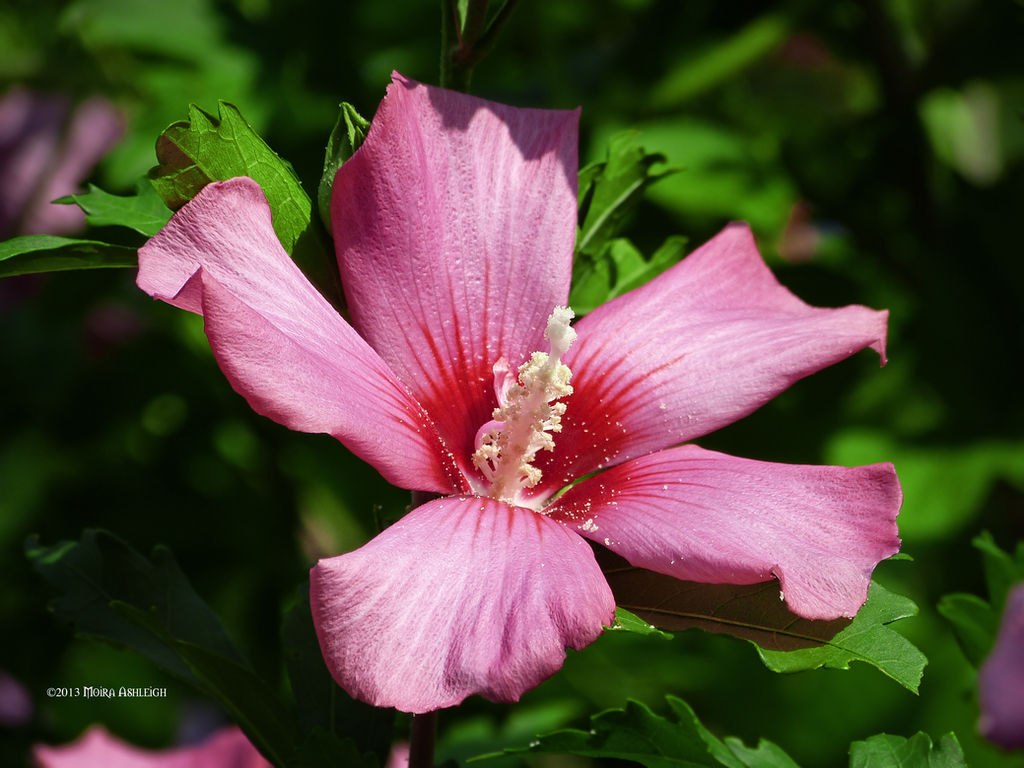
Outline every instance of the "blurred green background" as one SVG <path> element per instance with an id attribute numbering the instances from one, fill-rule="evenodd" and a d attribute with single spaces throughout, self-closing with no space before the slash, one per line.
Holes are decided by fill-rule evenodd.
<path id="1" fill-rule="evenodd" d="M 1024 4 L 1007 0 L 837 0 L 833 2 L 678 2 L 674 0 L 521 0 L 494 52 L 475 70 L 473 93 L 520 106 L 582 107 L 581 162 L 601 158 L 610 135 L 633 127 L 644 147 L 684 170 L 653 186 L 626 233 L 648 254 L 673 232 L 698 245 L 731 219 L 748 220 L 778 278 L 811 304 L 859 303 L 891 310 L 888 367 L 866 353 L 800 383 L 754 415 L 699 442 L 704 446 L 758 459 L 807 463 L 895 463 L 904 485 L 903 549 L 915 559 L 880 565 L 878 581 L 915 599 L 922 613 L 898 625 L 931 659 L 917 697 L 868 667 L 780 676 L 767 671 L 746 642 L 689 631 L 673 640 L 611 634 L 569 659 L 563 671 L 511 708 L 476 699 L 441 716 L 439 756 L 459 758 L 527 742 L 537 731 L 586 723 L 586 716 L 634 697 L 663 712 L 666 692 L 681 697 L 719 735 L 771 739 L 804 766 L 843 765 L 849 742 L 877 733 L 956 732 L 972 766 L 1022 766 L 1024 757 L 1004 754 L 977 738 L 975 676 L 934 604 L 955 590 L 986 594 L 973 535 L 986 528 L 1005 549 L 1024 536 L 1024 412 L 1019 371 L 1024 350 L 1024 253 L 1019 232 L 1024 196 Z M 152 301 L 134 287 L 134 273 L 114 270 L 10 279 L 0 285 L 0 548 L 0 665 L 28 687 L 36 708 L 29 724 L 1 728 L 0 764 L 18 765 L 32 741 L 66 742 L 95 720 L 142 746 L 163 746 L 217 722 L 217 710 L 139 658 L 74 637 L 46 613 L 49 589 L 30 571 L 21 549 L 34 532 L 44 544 L 78 537 L 83 527 L 108 527 L 142 552 L 164 542 L 261 672 L 281 681 L 278 619 L 317 555 L 355 548 L 376 531 L 376 519 L 399 516 L 409 500 L 328 437 L 295 434 L 255 415 L 225 382 L 209 353 L 198 319 Z M 0 8 L 0 94 L 15 83 L 80 99 L 104 94 L 125 114 L 128 134 L 95 171 L 94 182 L 122 194 L 154 163 L 153 140 L 193 102 L 215 113 L 217 98 L 232 101 L 314 192 L 324 146 L 342 98 L 370 118 L 393 69 L 426 82 L 438 81 L 439 4 L 409 0 L 323 3 L 262 0 L 83 0 L 67 3 L 13 1 Z M 169 698 L 139 702 L 46 699 L 52 685 L 167 685 Z M 567 758 L 536 765 L 587 765 Z"/>

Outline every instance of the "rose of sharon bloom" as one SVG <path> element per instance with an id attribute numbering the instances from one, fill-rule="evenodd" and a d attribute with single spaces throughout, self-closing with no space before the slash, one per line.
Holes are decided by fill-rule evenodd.
<path id="1" fill-rule="evenodd" d="M 78 191 L 78 186 L 99 160 L 120 138 L 124 130 L 123 120 L 112 104 L 104 98 L 95 97 L 79 104 L 73 111 L 66 97 L 56 94 L 39 94 L 16 86 L 0 98 L 0 175 L 4 180 L 0 193 L 0 239 L 19 234 L 68 234 L 85 226 L 85 214 L 76 206 L 50 204 L 56 198 Z"/>
<path id="2" fill-rule="evenodd" d="M 272 768 L 269 764 L 236 726 L 231 726 L 219 730 L 202 743 L 194 746 L 153 751 L 137 748 L 109 734 L 102 726 L 93 725 L 75 742 L 61 746 L 36 745 L 32 751 L 37 768 Z"/>
<path id="3" fill-rule="evenodd" d="M 980 732 L 990 741 L 1009 749 L 1024 749 L 1024 584 L 1019 584 L 1013 589 L 1008 597 L 999 633 L 994 648 L 979 672 L 979 694 L 981 709 Z"/>
<path id="4" fill-rule="evenodd" d="M 322 651 L 335 680 L 354 697 L 416 713 L 451 706 L 476 692 L 494 700 L 512 701 L 560 668 L 567 647 L 582 649 L 613 622 L 615 601 L 585 537 L 618 553 L 635 565 L 687 580 L 741 584 L 779 579 L 790 609 L 812 620 L 854 615 L 864 602 L 873 566 L 899 549 L 895 520 L 902 496 L 891 464 L 853 468 L 780 465 L 736 458 L 683 444 L 748 414 L 797 380 L 869 346 L 883 354 L 887 314 L 862 307 L 811 308 L 782 287 L 765 267 L 746 225 L 733 225 L 661 276 L 571 324 L 567 302 L 576 223 L 577 112 L 519 109 L 412 82 L 396 74 L 363 145 L 334 178 L 332 223 L 351 324 L 338 315 L 286 256 L 271 229 L 271 213 L 257 184 L 244 178 L 208 186 L 140 251 L 139 285 L 153 296 L 203 315 L 213 353 L 234 388 L 259 412 L 295 430 L 331 433 L 398 486 L 437 495 L 355 552 L 319 561 L 311 573 L 311 602 Z"/>

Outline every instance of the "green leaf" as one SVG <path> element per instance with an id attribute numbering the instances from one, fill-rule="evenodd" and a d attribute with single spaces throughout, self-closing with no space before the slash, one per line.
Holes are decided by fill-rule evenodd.
<path id="1" fill-rule="evenodd" d="M 277 693 L 246 664 L 235 663 L 208 649 L 172 638 L 159 627 L 153 627 L 154 634 L 165 636 L 199 682 L 198 689 L 218 702 L 232 721 L 238 724 L 255 746 L 276 765 L 290 765 L 302 736 L 294 717 L 286 708 Z M 143 618 L 135 614 L 136 621 Z"/>
<path id="2" fill-rule="evenodd" d="M 764 14 L 751 22 L 727 39 L 714 41 L 694 54 L 688 54 L 684 60 L 670 69 L 661 81 L 654 85 L 650 97 L 652 106 L 659 108 L 675 107 L 695 96 L 728 80 L 770 53 L 789 36 L 792 23 L 791 14 Z"/>
<path id="3" fill-rule="evenodd" d="M 62 593 L 49 606 L 56 616 L 74 624 L 78 634 L 136 651 L 218 701 L 246 733 L 255 746 L 278 765 L 285 764 L 301 738 L 297 725 L 274 691 L 253 672 L 212 611 L 192 589 L 167 549 L 158 545 L 148 560 L 112 534 L 103 531 L 85 530 L 79 542 L 65 541 L 51 547 L 41 547 L 33 536 L 26 544 L 26 553 L 35 570 Z"/>
<path id="4" fill-rule="evenodd" d="M 570 754 L 593 758 L 608 758 L 632 761 L 648 768 L 721 768 L 800 768 L 785 751 L 770 741 L 760 740 L 756 748 L 746 747 L 739 738 L 728 737 L 721 741 L 704 727 L 686 702 L 673 696 L 666 696 L 672 717 L 658 716 L 642 703 L 629 699 L 625 708 L 607 710 L 592 717 L 590 730 L 565 729 L 542 735 L 525 747 L 506 748 L 503 752 L 483 755 L 470 760 L 474 761 L 519 754 Z M 965 768 L 962 751 L 954 734 L 944 735 L 936 748 L 927 734 L 919 733 L 910 739 L 882 734 L 850 745 L 850 768 Z"/>
<path id="5" fill-rule="evenodd" d="M 1000 482 L 1024 491 L 1024 440 L 982 438 L 961 444 L 948 445 L 916 444 L 900 441 L 893 436 L 894 430 L 878 431 L 850 428 L 833 435 L 824 457 L 826 463 L 850 466 L 868 463 L 883 455 L 897 466 L 905 500 L 901 513 L 900 530 L 905 539 L 923 543 L 955 539 L 966 529 L 974 530 L 974 520 Z M 926 397 L 919 407 L 929 409 Z M 902 386 L 913 386 L 907 381 Z"/>
<path id="6" fill-rule="evenodd" d="M 339 739 L 336 735 L 318 727 L 307 736 L 296 755 L 293 765 L 297 768 L 336 768 L 341 765 L 347 768 L 378 768 L 385 763 L 372 754 L 362 754 L 351 739 Z"/>
<path id="7" fill-rule="evenodd" d="M 272 211 L 274 229 L 284 248 L 325 297 L 339 307 L 343 304 L 340 282 L 332 246 L 325 231 L 313 214 L 313 205 L 290 165 L 273 152 L 251 127 L 235 105 L 221 101 L 217 118 L 193 105 L 189 108 L 189 120 L 172 124 L 158 138 L 156 148 L 158 163 L 149 173 L 149 178 L 165 202 L 173 209 L 177 209 L 193 198 L 207 183 L 243 176 L 251 177 L 261 185 Z"/>
<path id="8" fill-rule="evenodd" d="M 998 547 L 990 532 L 984 531 L 973 540 L 973 545 L 981 551 L 989 597 L 993 608 L 1001 614 L 1009 593 L 1013 586 L 1024 580 L 1024 541 L 1017 542 L 1016 552 L 1012 555 Z"/>
<path id="9" fill-rule="evenodd" d="M 640 200 L 646 187 L 675 170 L 652 173 L 652 166 L 665 160 L 664 156 L 646 152 L 637 142 L 640 135 L 637 131 L 627 131 L 614 136 L 609 140 L 606 160 L 586 166 L 579 174 L 579 225 L 575 250 L 579 261 L 586 261 L 586 257 L 596 257 L 621 228 L 626 218 Z"/>
<path id="10" fill-rule="evenodd" d="M 226 659 L 244 664 L 244 659 L 232 642 L 215 614 L 192 589 L 167 549 L 156 547 L 150 561 L 109 532 L 89 529 L 84 531 L 79 542 L 65 541 L 50 547 L 41 546 L 34 536 L 26 543 L 26 554 L 36 571 L 61 593 L 48 607 L 58 618 L 73 623 L 78 634 L 135 650 L 155 663 L 191 682 L 196 682 L 186 665 L 162 637 L 155 637 L 149 626 L 141 626 L 115 605 L 136 609 L 166 630 L 168 636 L 210 648 Z"/>
<path id="11" fill-rule="evenodd" d="M 909 599 L 889 592 L 876 583 L 872 583 L 867 601 L 853 620 L 813 621 L 799 617 L 788 610 L 780 597 L 778 583 L 773 581 L 750 585 L 715 585 L 683 581 L 635 567 L 607 550 L 596 549 L 597 558 L 620 607 L 636 615 L 641 620 L 670 631 L 698 628 L 711 632 L 730 634 L 753 642 L 766 666 L 777 672 L 793 672 L 823 667 L 847 669 L 850 661 L 867 662 L 909 689 L 915 692 L 927 660 L 913 644 L 887 625 L 899 619 L 915 615 L 918 607 Z"/>
<path id="12" fill-rule="evenodd" d="M 800 768 L 780 747 L 773 743 L 762 739 L 756 749 L 745 746 L 742 741 L 734 737 L 727 737 L 724 742 L 745 768 Z"/>
<path id="13" fill-rule="evenodd" d="M 118 226 L 130 228 L 148 237 L 152 237 L 167 223 L 172 213 L 150 182 L 145 179 L 140 179 L 136 186 L 136 194 L 131 196 L 121 196 L 110 194 L 90 183 L 86 193 L 68 195 L 54 202 L 68 204 L 77 204 L 86 214 L 87 223 L 92 226 Z"/>
<path id="14" fill-rule="evenodd" d="M 679 261 L 685 253 L 686 238 L 681 236 L 670 236 L 648 260 L 627 239 L 614 239 L 607 243 L 604 249 L 596 257 L 583 259 L 575 271 L 570 294 L 570 306 L 580 315 L 590 312 L 598 306 L 651 280 Z"/>
<path id="15" fill-rule="evenodd" d="M 328 232 L 332 231 L 330 208 L 331 193 L 335 176 L 338 170 L 355 152 L 362 144 L 368 132 L 370 123 L 358 114 L 354 107 L 345 101 L 340 105 L 340 112 L 327 144 L 322 175 L 318 187 L 318 207 L 321 221 Z"/>
<path id="16" fill-rule="evenodd" d="M 613 758 L 633 761 L 649 768 L 669 768 L 683 766 L 718 768 L 723 765 L 733 768 L 744 768 L 742 764 L 726 746 L 707 731 L 684 701 L 668 695 L 667 700 L 675 720 L 656 715 L 642 703 L 630 699 L 624 709 L 610 709 L 592 717 L 590 731 L 566 729 L 540 736 L 526 748 L 506 748 L 503 754 L 571 754 L 595 758 Z M 498 757 L 500 753 L 481 757 Z"/>
<path id="17" fill-rule="evenodd" d="M 950 622 L 957 640 L 965 656 L 973 666 L 979 667 L 992 649 L 999 626 L 999 615 L 988 602 L 975 595 L 963 593 L 953 593 L 942 597 L 937 606 L 939 613 Z"/>
<path id="18" fill-rule="evenodd" d="M 850 662 L 859 661 L 871 664 L 906 688 L 916 693 L 927 659 L 910 641 L 888 626 L 892 622 L 918 614 L 917 606 L 907 598 L 890 592 L 872 581 L 867 601 L 850 624 L 825 643 L 817 647 L 785 652 L 759 649 L 759 653 L 767 666 L 776 672 L 792 672 L 819 668 L 848 669 Z"/>
<path id="19" fill-rule="evenodd" d="M 778 584 L 774 581 L 750 585 L 716 585 L 684 581 L 633 566 L 623 559 L 606 550 L 596 549 L 597 557 L 620 608 L 633 613 L 642 621 L 670 631 L 698 628 L 710 632 L 730 634 L 750 641 L 763 648 L 784 651 L 816 647 L 830 640 L 851 623 L 847 619 L 825 622 L 803 619 L 790 612 L 779 598 Z"/>
<path id="20" fill-rule="evenodd" d="M 981 551 L 989 596 L 989 602 L 977 596 L 964 593 L 954 593 L 943 596 L 937 606 L 939 613 L 950 622 L 958 642 L 968 661 L 977 668 L 992 651 L 1000 624 L 1002 612 L 1009 592 L 1014 585 L 1024 581 L 1024 542 L 1018 542 L 1016 553 L 1012 555 L 999 548 L 988 531 L 984 531 L 973 540 L 974 546 Z"/>
<path id="21" fill-rule="evenodd" d="M 957 738 L 952 732 L 941 737 L 939 743 L 936 747 L 928 735 L 920 732 L 909 739 L 894 735 L 880 734 L 863 741 L 852 743 L 850 750 L 850 768 L 966 768 L 967 764 Z"/>
<path id="22" fill-rule="evenodd" d="M 47 235 L 27 235 L 0 242 L 0 278 L 24 274 L 85 269 L 137 266 L 137 252 L 135 248 L 91 240 L 75 239 Z"/>
<path id="23" fill-rule="evenodd" d="M 621 607 L 616 607 L 615 620 L 613 625 L 607 629 L 614 631 L 624 631 L 644 635 L 654 635 L 669 639 L 673 636 L 672 635 L 641 619 L 636 615 Z"/>
<path id="24" fill-rule="evenodd" d="M 333 680 L 324 662 L 311 615 L 308 584 L 285 614 L 281 632 L 287 672 L 303 726 L 310 732 L 311 741 L 307 747 L 310 752 L 333 754 L 340 749 L 354 749 L 376 754 L 381 764 L 385 762 L 390 749 L 395 719 L 395 709 L 370 706 L 352 699 Z M 337 758 L 324 765 L 346 765 L 353 764 Z"/>

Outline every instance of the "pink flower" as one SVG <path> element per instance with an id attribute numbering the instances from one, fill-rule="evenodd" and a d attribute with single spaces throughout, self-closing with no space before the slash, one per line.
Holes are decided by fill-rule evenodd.
<path id="1" fill-rule="evenodd" d="M 102 726 L 93 725 L 76 742 L 61 746 L 36 745 L 33 750 L 34 763 L 41 768 L 271 768 L 271 764 L 265 760 L 236 726 L 230 726 L 219 730 L 202 743 L 194 746 L 154 751 L 137 748 L 109 734 Z"/>
<path id="2" fill-rule="evenodd" d="M 858 306 L 824 310 L 808 306 L 779 285 L 763 264 L 747 227 L 735 224 L 652 282 L 599 308 L 570 328 L 567 301 L 575 232 L 578 112 L 518 109 L 423 85 L 396 75 L 362 146 L 335 178 L 332 207 L 335 242 L 352 324 L 341 318 L 294 267 L 273 234 L 270 209 L 256 183 L 240 178 L 207 187 L 140 251 L 139 286 L 155 297 L 203 315 L 213 352 L 232 385 L 259 412 L 295 430 L 331 433 L 398 486 L 437 494 L 357 551 L 320 561 L 310 574 L 313 615 L 326 663 L 339 684 L 358 699 L 417 713 L 454 705 L 475 692 L 495 700 L 514 700 L 560 668 L 567 647 L 582 649 L 613 622 L 614 600 L 585 536 L 641 567 L 689 580 L 743 584 L 779 578 L 789 607 L 809 619 L 853 616 L 864 601 L 873 566 L 899 549 L 895 520 L 902 496 L 891 464 L 855 468 L 778 465 L 735 458 L 683 444 L 748 414 L 797 380 L 869 346 L 883 353 L 887 314 Z"/>
<path id="3" fill-rule="evenodd" d="M 78 191 L 80 181 L 87 177 L 97 162 L 120 138 L 124 130 L 123 120 L 111 103 L 99 96 L 85 101 L 72 110 L 67 98 L 61 95 L 34 93 L 16 86 L 0 98 L 0 171 L 5 182 L 0 189 L 0 239 L 19 234 L 66 234 L 85 227 L 85 215 L 76 205 L 51 205 L 53 199 Z"/>
<path id="4" fill-rule="evenodd" d="M 1024 584 L 1019 584 L 1010 592 L 995 646 L 979 672 L 979 694 L 981 709 L 980 731 L 985 738 L 1008 749 L 1024 749 Z"/>

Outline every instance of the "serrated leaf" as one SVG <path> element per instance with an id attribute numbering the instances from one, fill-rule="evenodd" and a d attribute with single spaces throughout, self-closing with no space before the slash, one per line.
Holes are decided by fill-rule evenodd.
<path id="1" fill-rule="evenodd" d="M 212 611 L 193 590 L 166 548 L 157 546 L 148 560 L 115 536 L 103 531 L 85 530 L 79 542 L 66 541 L 50 547 L 41 547 L 33 537 L 26 543 L 26 553 L 35 570 L 62 593 L 49 604 L 56 616 L 74 624 L 78 634 L 136 651 L 218 701 L 246 733 L 255 746 L 279 765 L 285 764 L 301 737 L 293 718 L 271 688 L 253 672 Z"/>
<path id="2" fill-rule="evenodd" d="M 647 622 L 622 607 L 616 607 L 614 624 L 608 628 L 611 631 L 624 631 L 644 635 L 656 635 L 668 639 L 673 636 L 669 633 L 665 632 L 654 625 Z"/>
<path id="3" fill-rule="evenodd" d="M 664 161 L 664 156 L 646 152 L 637 142 L 640 133 L 630 131 L 615 135 L 609 142 L 606 159 L 583 168 L 579 174 L 579 226 L 576 241 L 577 264 L 597 256 L 620 229 L 625 219 L 639 201 L 645 188 L 674 171 L 652 172 L 653 165 Z"/>
<path id="4" fill-rule="evenodd" d="M 912 691 L 916 691 L 927 660 L 913 644 L 887 625 L 897 620 L 917 614 L 917 606 L 907 598 L 889 592 L 876 583 L 872 583 L 867 601 L 853 620 L 813 621 L 796 616 L 785 607 L 775 581 L 751 585 L 712 585 L 683 581 L 632 566 L 613 553 L 597 548 L 598 560 L 619 605 L 647 622 L 671 631 L 696 627 L 710 632 L 730 634 L 753 642 L 766 666 L 776 672 L 794 672 L 825 667 L 847 669 L 851 661 L 862 661 L 870 664 Z"/>
<path id="5" fill-rule="evenodd" d="M 762 739 L 756 749 L 745 746 L 740 739 L 733 737 L 726 737 L 725 743 L 733 754 L 742 764 L 746 768 L 800 768 L 780 747 L 773 743 Z"/>
<path id="6" fill-rule="evenodd" d="M 921 651 L 902 635 L 888 626 L 892 622 L 918 614 L 917 606 L 907 598 L 890 592 L 872 581 L 867 601 L 850 624 L 821 646 L 788 652 L 759 649 L 759 653 L 767 666 L 776 672 L 793 672 L 819 668 L 848 669 L 851 662 L 858 661 L 870 664 L 908 689 L 916 693 L 927 659 Z"/>
<path id="7" fill-rule="evenodd" d="M 158 138 L 156 147 L 158 163 L 149 173 L 149 178 L 165 202 L 174 210 L 193 198 L 208 183 L 247 175 L 259 183 L 271 207 L 275 231 L 284 248 L 327 299 L 339 307 L 343 305 L 340 281 L 331 243 L 313 210 L 312 203 L 289 164 L 277 155 L 256 133 L 233 104 L 221 100 L 217 118 L 193 105 L 189 108 L 189 120 L 172 124 Z"/>
<path id="8" fill-rule="evenodd" d="M 647 259 L 629 240 L 618 238 L 611 240 L 597 257 L 584 259 L 575 270 L 570 295 L 570 306 L 580 315 L 586 314 L 602 304 L 651 280 L 679 261 L 685 253 L 686 238 L 681 236 L 671 236 Z"/>
<path id="9" fill-rule="evenodd" d="M 666 696 L 672 718 L 656 715 L 643 703 L 629 699 L 625 708 L 608 710 L 591 717 L 591 730 L 565 729 L 541 735 L 527 747 L 506 748 L 503 752 L 480 755 L 469 762 L 517 754 L 569 754 L 587 757 L 629 760 L 649 768 L 709 768 L 799 768 L 798 764 L 777 744 L 761 739 L 756 748 L 747 747 L 739 738 L 730 737 L 720 740 L 704 727 L 687 702 L 672 696 Z M 927 734 L 919 733 L 910 739 L 882 734 L 850 745 L 850 768 L 965 768 L 963 754 L 955 735 L 950 733 L 941 738 L 936 748 Z"/>
<path id="10" fill-rule="evenodd" d="M 322 175 L 318 187 L 318 207 L 321 221 L 328 232 L 332 231 L 330 211 L 330 202 L 334 179 L 338 170 L 355 152 L 363 144 L 371 123 L 358 114 L 354 107 L 346 102 L 339 104 L 340 112 L 327 144 Z"/>
<path id="11" fill-rule="evenodd" d="M 57 617 L 74 625 L 77 633 L 132 649 L 190 682 L 195 682 L 187 667 L 163 638 L 155 636 L 149 628 L 128 617 L 115 606 L 121 604 L 136 609 L 164 628 L 168 636 L 208 647 L 226 659 L 244 663 L 244 658 L 231 641 L 218 618 L 193 590 L 169 551 L 162 547 L 154 548 L 151 561 L 108 532 L 89 529 L 84 531 L 79 542 L 65 541 L 50 547 L 41 546 L 34 536 L 26 543 L 26 554 L 36 572 L 61 592 L 48 606 Z"/>
<path id="12" fill-rule="evenodd" d="M 137 267 L 137 252 L 135 248 L 91 240 L 69 238 L 47 235 L 27 235 L 0 242 L 0 278 L 24 274 L 83 269 L 130 267 Z"/>
<path id="13" fill-rule="evenodd" d="M 763 648 L 785 651 L 816 647 L 830 640 L 851 623 L 847 619 L 825 622 L 817 622 L 801 618 L 790 612 L 779 598 L 778 584 L 774 581 L 751 585 L 716 585 L 684 581 L 633 566 L 624 559 L 602 548 L 596 548 L 597 558 L 620 607 L 636 615 L 642 621 L 670 631 L 698 628 L 709 632 L 730 634 L 750 641 Z"/>
<path id="14" fill-rule="evenodd" d="M 920 732 L 909 739 L 903 737 L 885 734 L 876 735 L 864 741 L 854 742 L 850 749 L 850 768 L 966 768 L 967 764 L 957 738 L 952 732 L 941 737 L 939 743 L 936 747 L 928 735 Z"/>
<path id="15" fill-rule="evenodd" d="M 119 226 L 129 228 L 148 237 L 152 237 L 167 223 L 172 213 L 150 182 L 142 178 L 136 185 L 136 194 L 131 196 L 121 196 L 108 193 L 94 185 L 90 184 L 86 193 L 68 195 L 55 201 L 59 203 L 76 204 L 86 213 L 86 220 L 89 225 L 98 227 L 107 226 Z"/>
<path id="16" fill-rule="evenodd" d="M 595 758 L 613 758 L 633 761 L 649 768 L 677 768 L 684 766 L 715 768 L 725 765 L 731 768 L 744 768 L 727 747 L 707 731 L 684 701 L 670 696 L 666 698 L 675 717 L 675 721 L 656 715 L 643 703 L 629 699 L 624 709 L 607 710 L 592 717 L 590 731 L 566 729 L 540 736 L 526 748 L 507 748 L 503 754 L 571 754 Z M 500 753 L 482 757 L 498 757 Z"/>
<path id="17" fill-rule="evenodd" d="M 371 752 L 376 754 L 381 764 L 385 762 L 390 749 L 395 717 L 395 709 L 374 707 L 354 700 L 340 688 L 331 676 L 323 659 L 310 611 L 308 585 L 286 613 L 282 625 L 281 635 L 289 681 L 298 706 L 300 720 L 312 737 L 305 748 L 311 753 L 335 755 L 354 746 L 357 752 Z M 323 765 L 345 765 L 354 764 L 338 758 Z"/>

